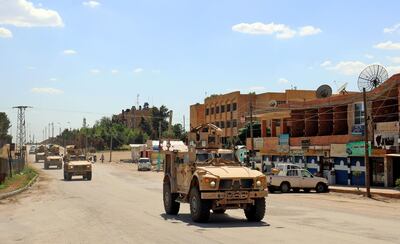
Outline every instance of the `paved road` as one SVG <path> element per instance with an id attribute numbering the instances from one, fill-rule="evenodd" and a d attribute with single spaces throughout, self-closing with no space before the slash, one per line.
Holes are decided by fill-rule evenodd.
<path id="1" fill-rule="evenodd" d="M 176 217 L 165 216 L 162 203 L 162 174 L 153 172 L 137 172 L 133 164 L 97 164 L 93 168 L 94 173 L 92 181 L 75 180 L 70 182 L 62 181 L 62 170 L 41 170 L 40 180 L 29 190 L 18 196 L 0 202 L 0 243 L 211 243 L 254 243 L 259 242 L 300 243 L 400 243 L 399 225 L 400 221 L 400 201 L 366 200 L 357 196 L 333 194 L 274 194 L 269 197 L 267 215 L 263 223 L 247 223 L 241 210 L 232 210 L 223 215 L 213 215 L 209 224 L 196 224 L 190 220 L 188 204 L 182 205 L 181 214 Z M 34 164 L 35 167 L 42 168 L 43 164 Z"/>

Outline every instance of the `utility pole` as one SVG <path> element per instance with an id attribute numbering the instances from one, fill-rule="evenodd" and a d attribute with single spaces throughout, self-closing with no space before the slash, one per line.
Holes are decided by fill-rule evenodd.
<path id="1" fill-rule="evenodd" d="M 157 172 L 161 171 L 160 170 L 161 162 L 161 151 L 162 147 L 161 144 L 162 128 L 162 122 L 160 119 L 159 124 L 159 148 L 157 162 Z"/>
<path id="2" fill-rule="evenodd" d="M 366 90 L 367 89 L 363 88 L 363 95 L 364 115 L 364 132 L 365 152 L 365 166 L 366 170 L 365 174 L 366 180 L 365 179 L 366 187 L 366 194 L 368 198 L 371 198 L 370 187 L 370 174 L 369 155 L 369 141 L 368 143 L 369 137 L 369 129 L 368 125 L 369 119 L 367 107 L 367 103 Z"/>
<path id="3" fill-rule="evenodd" d="M 29 106 L 16 106 L 12 108 L 14 108 L 18 109 L 17 120 L 18 121 L 17 126 L 17 131 L 16 144 L 17 142 L 20 157 L 22 157 L 22 149 L 26 142 L 26 127 L 25 116 L 25 112 L 27 108 L 32 108 Z"/>
<path id="4" fill-rule="evenodd" d="M 110 132 L 110 157 L 109 162 L 113 161 L 112 160 L 112 151 L 113 137 L 112 132 Z"/>
<path id="5" fill-rule="evenodd" d="M 252 100 L 250 103 L 250 130 L 251 146 L 251 157 L 255 156 L 253 155 L 254 151 L 254 145 L 253 128 L 253 109 Z"/>
<path id="6" fill-rule="evenodd" d="M 52 127 L 52 138 L 54 138 L 54 122 L 51 123 Z"/>
<path id="7" fill-rule="evenodd" d="M 185 116 L 184 114 L 183 116 L 183 125 L 182 123 L 183 127 L 183 131 L 186 131 L 185 127 L 186 129 Z"/>
<path id="8" fill-rule="evenodd" d="M 231 126 L 230 131 L 231 132 L 230 139 L 231 149 L 235 148 L 234 147 L 233 138 L 233 110 L 231 107 L 230 114 L 230 128 Z"/>
<path id="9" fill-rule="evenodd" d="M 48 139 L 50 139 L 51 135 L 50 131 L 51 129 L 51 123 L 49 123 L 48 126 Z"/>

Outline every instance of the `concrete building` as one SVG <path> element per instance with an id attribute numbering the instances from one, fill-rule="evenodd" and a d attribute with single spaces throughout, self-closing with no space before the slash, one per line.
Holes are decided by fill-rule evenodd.
<path id="1" fill-rule="evenodd" d="M 129 128 L 138 128 L 143 118 L 147 120 L 151 119 L 152 113 L 147 103 L 145 103 L 143 107 L 139 105 L 139 109 L 134 106 L 129 109 L 122 110 L 121 113 L 113 116 L 113 120 L 116 122 L 122 123 L 123 124 Z"/>
<path id="2" fill-rule="evenodd" d="M 255 115 L 261 122 L 261 138 L 254 138 L 254 146 L 258 156 L 267 166 L 274 162 L 289 162 L 298 163 L 306 167 L 313 173 L 328 176 L 333 175 L 337 184 L 348 185 L 365 185 L 364 143 L 364 118 L 365 120 L 362 92 L 334 95 L 330 97 L 300 102 L 293 101 L 260 111 Z M 400 73 L 393 76 L 381 85 L 367 94 L 368 100 L 367 104 L 368 118 L 370 118 L 369 129 L 371 147 L 370 152 L 370 166 L 371 186 L 393 186 L 396 179 L 400 177 L 399 130 L 399 121 Z M 248 137 L 247 142 L 248 147 L 252 144 Z"/>
<path id="3" fill-rule="evenodd" d="M 246 120 L 250 112 L 250 106 L 255 110 L 272 107 L 287 103 L 293 101 L 303 102 L 311 99 L 315 99 L 315 91 L 295 90 L 286 90 L 284 93 L 278 93 L 270 92 L 259 94 L 252 93 L 250 94 L 242 94 L 238 91 L 220 95 L 212 95 L 206 98 L 205 99 L 203 104 L 195 104 L 190 106 L 190 127 L 192 128 L 205 123 L 211 123 L 221 128 L 223 132 L 222 139 L 223 143 L 226 144 L 231 141 L 235 141 L 238 135 L 240 128 L 244 127 Z"/>

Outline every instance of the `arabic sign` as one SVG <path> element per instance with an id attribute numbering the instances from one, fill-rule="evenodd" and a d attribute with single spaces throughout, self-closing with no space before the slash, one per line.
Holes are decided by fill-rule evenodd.
<path id="1" fill-rule="evenodd" d="M 331 144 L 330 149 L 330 156 L 333 157 L 347 157 L 347 155 L 346 148 L 347 150 L 346 144 Z"/>
<path id="2" fill-rule="evenodd" d="M 364 125 L 360 124 L 356 125 L 353 125 L 352 130 L 352 135 L 363 135 L 364 133 Z"/>
<path id="3" fill-rule="evenodd" d="M 364 156 L 365 154 L 365 145 L 364 141 L 358 141 L 356 142 L 351 142 L 347 144 L 346 145 L 346 151 L 349 157 L 350 156 Z M 369 143 L 369 149 L 368 147 L 369 155 L 371 155 L 371 143 Z"/>

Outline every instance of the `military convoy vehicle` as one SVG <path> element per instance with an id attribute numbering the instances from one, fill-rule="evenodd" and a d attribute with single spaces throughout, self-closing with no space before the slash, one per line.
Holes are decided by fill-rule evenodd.
<path id="1" fill-rule="evenodd" d="M 163 188 L 163 197 L 165 213 L 175 215 L 179 213 L 180 203 L 189 203 L 192 220 L 196 222 L 207 222 L 210 216 L 211 209 L 214 214 L 221 214 L 230 209 L 242 208 L 248 221 L 261 221 L 265 216 L 267 189 L 266 176 L 260 172 L 243 166 L 235 159 L 233 150 L 222 150 L 221 136 L 222 130 L 212 124 L 205 124 L 192 129 L 189 135 L 189 152 L 169 151 L 165 152 L 166 156 L 164 171 Z"/>
<path id="2" fill-rule="evenodd" d="M 62 157 L 60 154 L 60 147 L 56 145 L 51 145 L 47 151 L 46 155 L 46 159 L 44 163 L 44 169 L 48 169 L 52 166 L 56 166 L 57 169 L 62 169 L 63 158 Z"/>
<path id="3" fill-rule="evenodd" d="M 74 145 L 70 145 L 66 147 L 67 153 L 64 158 L 64 180 L 69 181 L 71 180 L 73 176 L 82 176 L 84 180 L 89 180 L 89 182 L 92 178 L 92 163 L 86 159 L 85 155 L 82 154 L 81 150 L 77 149 Z"/>
<path id="4" fill-rule="evenodd" d="M 37 146 L 35 158 L 35 162 L 40 163 L 44 163 L 46 160 L 46 150 L 47 152 L 46 146 L 42 145 L 41 144 L 38 148 Z"/>

